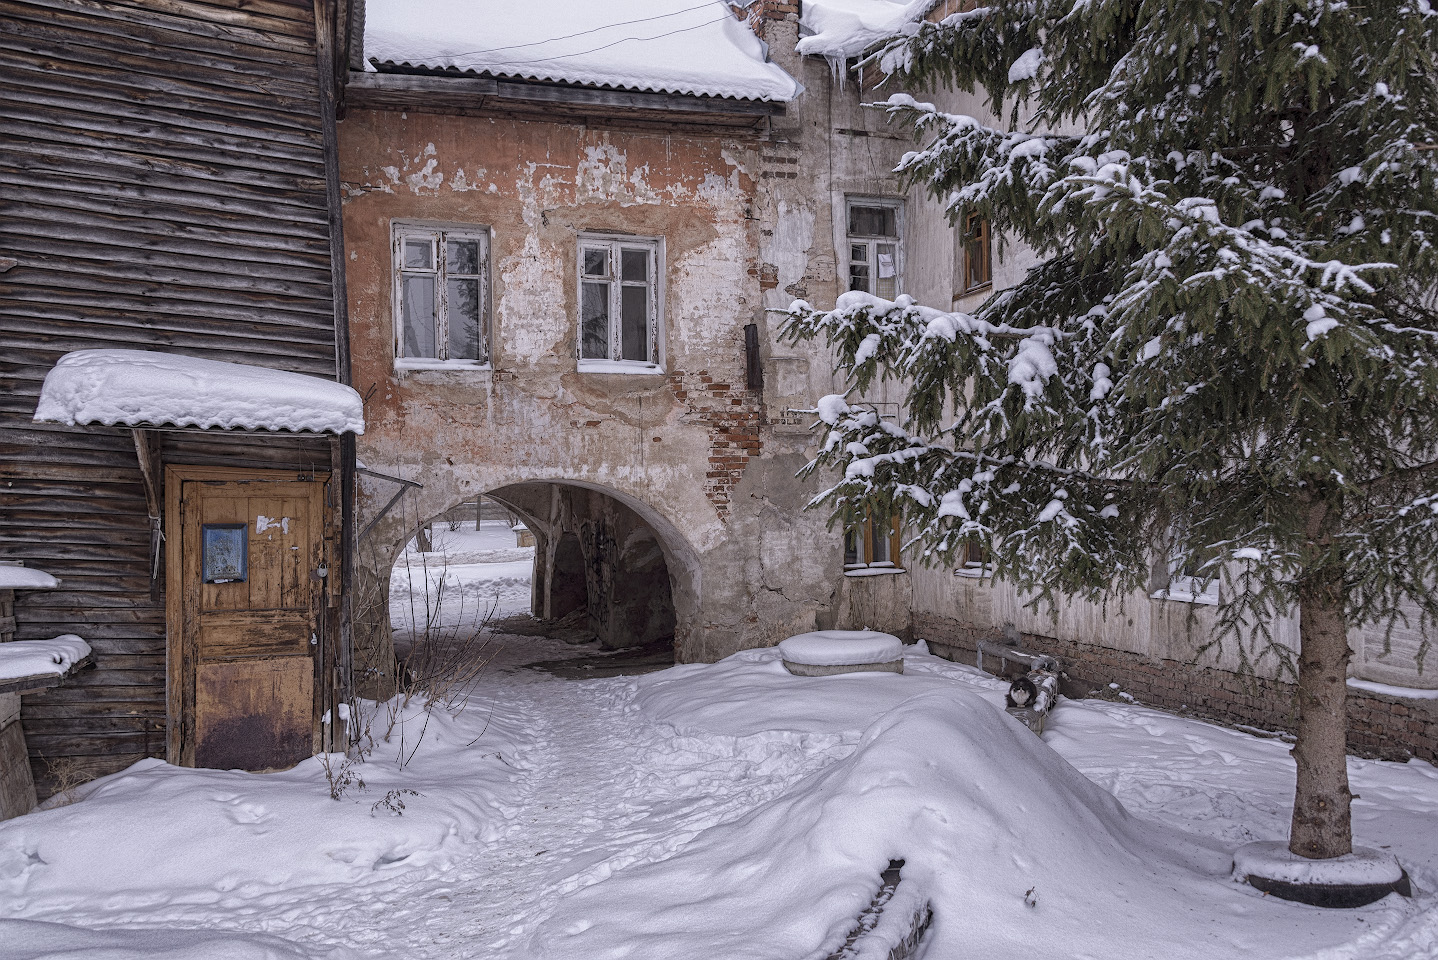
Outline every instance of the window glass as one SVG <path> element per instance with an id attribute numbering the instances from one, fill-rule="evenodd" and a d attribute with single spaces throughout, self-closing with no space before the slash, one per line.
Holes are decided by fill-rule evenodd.
<path id="1" fill-rule="evenodd" d="M 849 211 L 849 234 L 855 236 L 898 237 L 896 208 L 891 206 L 870 206 L 851 204 Z"/>
<path id="2" fill-rule="evenodd" d="M 403 348 L 401 355 L 405 357 L 417 358 L 436 357 L 436 303 L 434 281 L 431 276 L 404 276 L 402 286 Z"/>
<path id="3" fill-rule="evenodd" d="M 582 287 L 581 324 L 581 357 L 588 359 L 609 359 L 608 333 L 609 327 L 609 283 L 583 282 Z M 587 260 L 589 251 L 585 251 Z"/>
<path id="4" fill-rule="evenodd" d="M 586 360 L 632 361 L 658 363 L 656 324 L 658 320 L 657 260 L 658 242 L 585 238 L 580 245 L 580 358 Z"/>
<path id="5" fill-rule="evenodd" d="M 448 358 L 453 359 L 477 359 L 481 356 L 480 287 L 478 279 L 450 279 L 447 284 L 448 304 L 448 339 L 449 345 Z"/>
<path id="6" fill-rule="evenodd" d="M 632 281 L 643 282 L 648 281 L 648 271 L 649 251 L 644 249 L 624 249 L 621 254 L 622 264 L 622 280 L 628 282 Z"/>
<path id="7" fill-rule="evenodd" d="M 474 362 L 487 360 L 487 300 L 488 238 L 483 228 L 449 229 L 407 224 L 396 224 L 396 357 L 407 359 Z"/>
<path id="8" fill-rule="evenodd" d="M 621 359 L 645 361 L 650 360 L 648 348 L 649 312 L 648 305 L 649 291 L 647 286 L 626 286 L 622 288 L 621 301 L 622 333 Z"/>
<path id="9" fill-rule="evenodd" d="M 415 269 L 430 270 L 434 269 L 432 241 L 426 239 L 422 240 L 409 239 L 403 243 L 403 268 L 408 269 Z"/>
<path id="10" fill-rule="evenodd" d="M 584 261 L 583 271 L 585 276 L 608 277 L 608 249 L 595 249 L 587 248 L 583 251 Z"/>
<path id="11" fill-rule="evenodd" d="M 477 241 L 471 240 L 446 242 L 446 264 L 449 274 L 476 275 L 479 271 L 479 245 Z"/>

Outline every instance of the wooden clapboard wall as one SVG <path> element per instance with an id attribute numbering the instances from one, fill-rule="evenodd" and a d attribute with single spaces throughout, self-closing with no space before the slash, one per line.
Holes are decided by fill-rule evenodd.
<path id="1" fill-rule="evenodd" d="M 152 598 L 148 520 L 133 440 L 128 429 L 42 427 L 31 422 L 42 378 L 63 352 L 92 347 L 157 348 L 335 378 L 337 362 L 324 122 L 312 0 L 0 0 L 0 256 L 15 263 L 0 274 L 0 559 L 18 559 L 62 578 L 61 590 L 21 593 L 15 608 L 17 639 L 78 633 L 94 646 L 99 666 L 61 688 L 25 700 L 22 714 L 41 797 L 61 786 L 60 778 L 106 774 L 145 756 L 165 755 L 164 597 Z M 166 434 L 161 448 L 167 461 L 329 468 L 328 442 L 209 435 Z"/>

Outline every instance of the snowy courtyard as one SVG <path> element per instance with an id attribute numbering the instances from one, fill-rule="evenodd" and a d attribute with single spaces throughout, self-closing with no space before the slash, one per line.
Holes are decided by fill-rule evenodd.
<path id="1" fill-rule="evenodd" d="M 805 678 L 786 674 L 773 649 L 636 677 L 572 681 L 528 665 L 595 653 L 553 640 L 500 634 L 489 639 L 493 659 L 465 697 L 425 713 L 416 699 L 400 712 L 386 742 L 387 711 L 373 710 L 374 750 L 363 764 L 313 758 L 284 773 L 259 774 L 173 767 L 153 760 L 73 791 L 76 802 L 0 824 L 0 955 L 9 958 L 588 958 L 823 958 L 841 948 L 891 860 L 904 860 L 899 886 L 873 934 L 879 944 L 927 904 L 934 913 L 922 954 L 930 958 L 1288 958 L 1392 960 L 1437 956 L 1438 774 L 1429 764 L 1352 761 L 1356 841 L 1396 852 L 1419 892 L 1354 910 L 1327 911 L 1275 900 L 1229 878 L 1231 851 L 1245 841 L 1286 835 L 1294 774 L 1285 743 L 1113 701 L 1061 701 L 1041 741 L 1001 712 L 1004 683 L 910 647 L 904 672 Z M 472 532 L 449 545 L 457 597 L 518 596 L 510 547 Z"/>

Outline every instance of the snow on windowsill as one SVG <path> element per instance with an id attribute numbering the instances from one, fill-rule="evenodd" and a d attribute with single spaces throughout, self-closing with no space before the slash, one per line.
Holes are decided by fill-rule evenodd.
<path id="1" fill-rule="evenodd" d="M 185 356 L 155 351 L 119 349 L 88 349 L 65 354 L 46 375 L 33 419 L 75 426 L 93 424 L 144 427 L 164 426 L 327 433 L 364 433 L 363 400 L 352 387 L 318 377 L 261 366 Z"/>
<path id="2" fill-rule="evenodd" d="M 41 570 L 8 564 L 0 564 L 0 590 L 33 589 L 55 589 L 61 582 L 51 575 Z"/>
<path id="3" fill-rule="evenodd" d="M 650 362 L 623 360 L 579 359 L 577 369 L 581 373 L 599 373 L 633 375 L 663 375 L 665 372 L 662 366 Z"/>
<path id="4" fill-rule="evenodd" d="M 457 373 L 492 372 L 492 366 L 488 361 L 435 359 L 429 358 L 395 358 L 394 368 L 397 372 L 430 371 L 453 372 Z"/>
<path id="5" fill-rule="evenodd" d="M 87 642 L 75 635 L 63 635 L 50 639 L 19 640 L 0 644 L 0 682 L 49 675 L 62 676 L 91 653 L 91 649 Z"/>
<path id="6" fill-rule="evenodd" d="M 974 566 L 965 565 L 954 570 L 955 576 L 973 579 L 987 579 L 992 577 L 993 569 L 992 565 Z"/>
<path id="7" fill-rule="evenodd" d="M 1371 693 L 1398 698 L 1422 700 L 1438 700 L 1438 689 L 1412 688 L 1353 678 L 1347 678 L 1347 687 Z"/>
<path id="8" fill-rule="evenodd" d="M 1184 591 L 1170 590 L 1165 588 L 1151 594 L 1151 599 L 1207 605 L 1219 605 L 1219 599 L 1215 596 L 1207 594 L 1195 594 Z"/>
<path id="9" fill-rule="evenodd" d="M 866 577 L 873 576 L 906 574 L 907 570 L 901 567 L 890 565 L 886 566 L 859 566 L 845 569 L 844 573 L 845 577 Z"/>

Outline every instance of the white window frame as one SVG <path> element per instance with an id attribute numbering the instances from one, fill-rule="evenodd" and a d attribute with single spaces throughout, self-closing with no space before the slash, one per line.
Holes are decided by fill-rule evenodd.
<path id="1" fill-rule="evenodd" d="M 1181 558 L 1171 556 L 1166 562 L 1167 583 L 1150 596 L 1155 599 L 1210 605 L 1220 604 L 1220 595 L 1219 590 L 1221 577 L 1217 572 L 1209 579 L 1184 573 L 1181 567 Z"/>
<path id="2" fill-rule="evenodd" d="M 392 221 L 392 310 L 394 363 L 397 370 L 447 369 L 489 369 L 491 360 L 490 319 L 492 313 L 491 278 L 491 230 L 484 225 L 412 221 Z M 479 243 L 478 285 L 480 293 L 479 314 L 481 356 L 474 358 L 450 358 L 446 355 L 449 347 L 447 266 L 443 254 L 445 240 L 471 240 Z M 435 277 L 436 324 L 435 339 L 437 357 L 404 357 L 404 323 L 403 282 L 405 274 L 430 273 Z M 402 266 L 405 241 L 428 240 L 431 244 L 432 271 L 423 271 Z"/>
<path id="3" fill-rule="evenodd" d="M 577 368 L 581 373 L 664 374 L 664 279 L 665 254 L 663 238 L 595 233 L 585 233 L 578 236 L 576 246 L 576 347 Z M 648 292 L 649 328 L 647 332 L 649 360 L 622 359 L 622 292 L 625 287 L 644 286 Z M 609 285 L 608 304 L 609 327 L 607 341 L 609 357 L 584 357 L 584 287 L 587 282 L 602 282 Z M 648 253 L 649 279 L 643 283 L 623 280 L 621 251 L 642 249 Z M 602 250 L 607 254 L 607 271 L 604 277 L 586 275 L 586 250 Z"/>
<path id="4" fill-rule="evenodd" d="M 869 268 L 869 283 L 864 292 L 887 299 L 893 299 L 879 292 L 880 271 L 879 246 L 893 245 L 893 297 L 897 297 L 903 290 L 905 207 L 903 199 L 860 196 L 846 196 L 844 212 L 844 281 L 846 290 L 853 290 L 852 265 L 861 262 L 853 258 L 853 248 L 862 246 L 865 250 L 865 262 Z M 896 234 L 892 237 L 849 233 L 852 211 L 856 206 L 893 210 Z"/>

